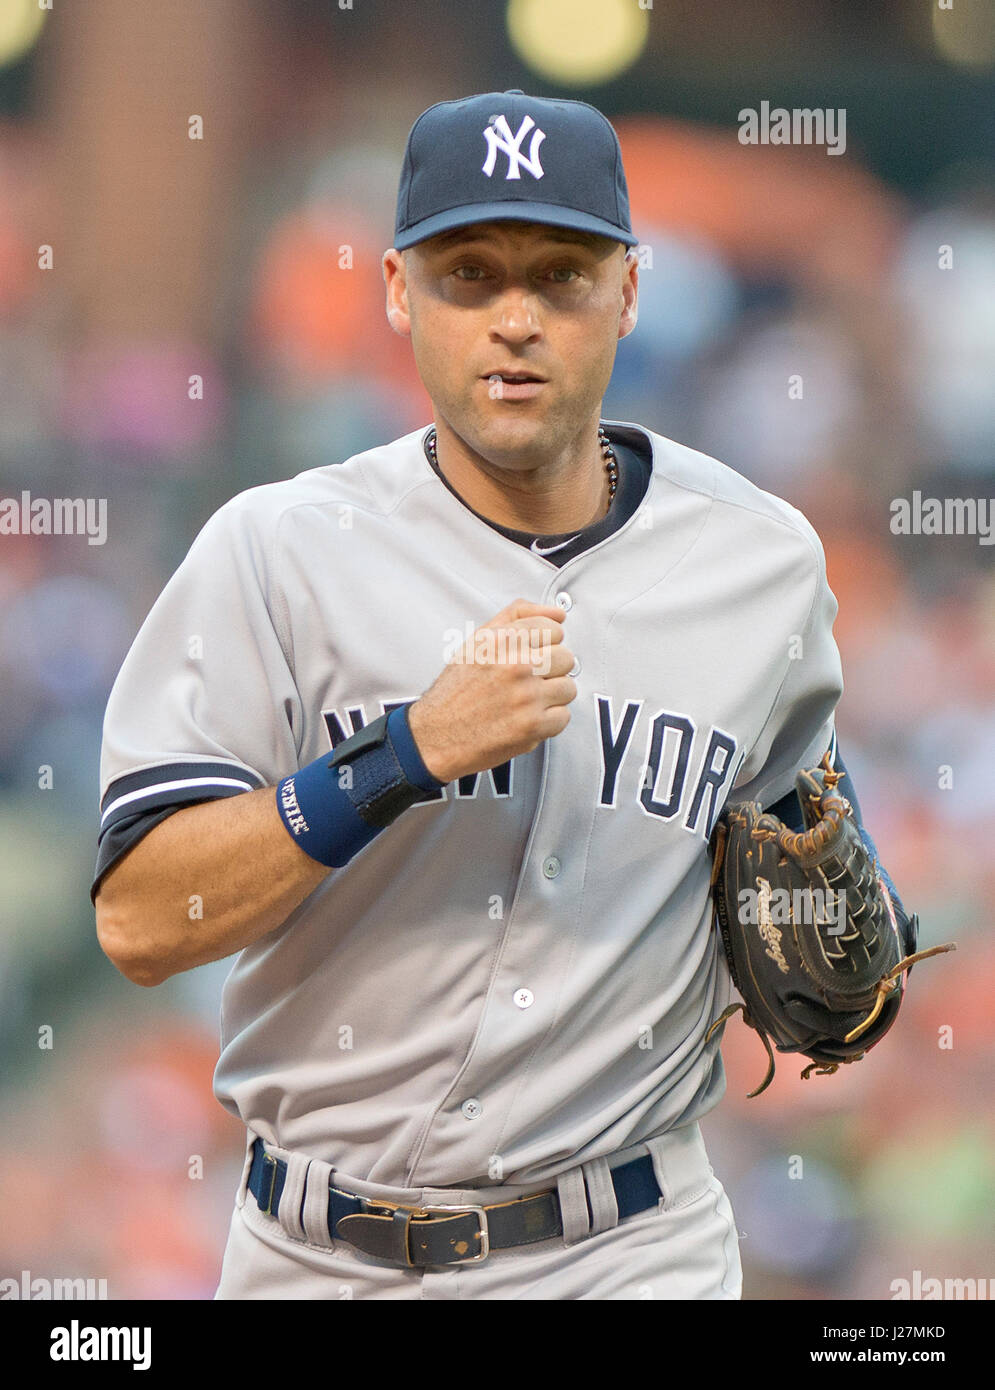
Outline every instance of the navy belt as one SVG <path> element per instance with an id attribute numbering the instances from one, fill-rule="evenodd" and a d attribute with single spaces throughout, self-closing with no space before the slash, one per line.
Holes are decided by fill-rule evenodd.
<path id="1" fill-rule="evenodd" d="M 408 1267 L 478 1263 L 486 1258 L 489 1251 L 538 1242 L 564 1233 L 557 1189 L 487 1206 L 461 1205 L 411 1206 L 359 1197 L 330 1186 L 327 1217 L 330 1240 L 342 1239 L 367 1254 Z M 657 1205 L 662 1194 L 654 1173 L 652 1158 L 647 1155 L 610 1170 L 620 1220 Z M 277 1217 L 287 1174 L 287 1162 L 267 1153 L 262 1142 L 256 1138 L 247 1186 L 262 1212 Z"/>

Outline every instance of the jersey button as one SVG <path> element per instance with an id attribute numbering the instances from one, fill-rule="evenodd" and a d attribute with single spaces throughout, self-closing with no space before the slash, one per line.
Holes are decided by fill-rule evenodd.
<path id="1" fill-rule="evenodd" d="M 559 873 L 561 868 L 561 864 L 558 858 L 554 856 L 549 856 L 543 861 L 542 869 L 544 876 L 550 879 L 555 878 Z"/>
<path id="2" fill-rule="evenodd" d="M 517 989 L 513 996 L 514 1003 L 521 1009 L 526 1009 L 531 1006 L 534 1001 L 534 996 L 531 990 L 525 987 Z"/>
<path id="3" fill-rule="evenodd" d="M 478 1118 L 482 1113 L 483 1108 L 481 1102 L 475 1098 L 470 1098 L 463 1102 L 461 1106 L 461 1111 L 465 1118 L 470 1119 Z"/>
<path id="4" fill-rule="evenodd" d="M 565 590 L 555 594 L 554 603 L 565 612 L 569 612 L 573 605 L 572 597 Z"/>

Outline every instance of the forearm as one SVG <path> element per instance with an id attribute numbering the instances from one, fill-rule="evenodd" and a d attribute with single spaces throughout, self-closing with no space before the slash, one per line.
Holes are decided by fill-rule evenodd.
<path id="1" fill-rule="evenodd" d="M 277 810 L 273 787 L 180 809 L 153 829 L 105 876 L 96 900 L 98 937 L 103 950 L 122 973 L 138 984 L 155 985 L 173 975 L 237 952 L 282 925 L 286 918 L 329 874 L 329 868 L 306 855 L 289 836 Z"/>
<path id="2" fill-rule="evenodd" d="M 239 951 L 280 926 L 335 866 L 345 866 L 414 801 L 437 798 L 445 782 L 424 764 L 423 748 L 446 778 L 488 769 L 560 732 L 570 717 L 565 705 L 576 696 L 576 686 L 567 674 L 575 659 L 562 642 L 562 612 L 518 599 L 490 621 L 492 625 L 539 642 L 545 672 L 538 680 L 535 661 L 464 662 L 449 665 L 416 704 L 417 740 L 409 725 L 411 706 L 401 705 L 272 787 L 184 808 L 156 825 L 104 875 L 96 900 L 98 939 L 107 956 L 132 981 L 146 985 Z"/>

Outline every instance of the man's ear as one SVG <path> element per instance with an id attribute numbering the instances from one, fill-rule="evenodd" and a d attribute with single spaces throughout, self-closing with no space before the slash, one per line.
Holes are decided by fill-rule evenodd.
<path id="1" fill-rule="evenodd" d="M 386 316 L 391 327 L 400 335 L 406 337 L 410 336 L 411 326 L 407 288 L 407 267 L 404 253 L 390 247 L 384 254 L 382 261 L 382 269 L 386 292 Z"/>
<path id="2" fill-rule="evenodd" d="M 623 279 L 621 288 L 623 305 L 620 317 L 618 339 L 628 336 L 635 328 L 638 315 L 638 276 L 639 264 L 637 248 L 631 247 L 626 249 L 623 263 Z"/>

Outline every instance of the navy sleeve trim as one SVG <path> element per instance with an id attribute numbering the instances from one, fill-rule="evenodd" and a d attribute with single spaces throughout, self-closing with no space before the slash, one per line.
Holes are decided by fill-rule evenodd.
<path id="1" fill-rule="evenodd" d="M 177 806 L 258 789 L 265 785 L 257 774 L 238 764 L 218 762 L 185 762 L 159 765 L 120 777 L 109 786 L 101 803 L 101 838 L 113 826 L 135 814 L 166 806 Z"/>
<path id="2" fill-rule="evenodd" d="M 134 803 L 127 804 L 100 832 L 96 865 L 90 892 L 91 902 L 95 901 L 102 878 L 157 825 L 174 813 L 191 805 L 238 795 L 246 788 L 238 787 L 223 787 L 216 783 L 208 786 L 188 787 L 184 790 L 161 794 L 164 798 L 150 806 L 144 805 L 136 810 Z"/>
<path id="3" fill-rule="evenodd" d="M 100 884 L 104 876 L 150 831 L 174 812 L 183 808 L 177 804 L 148 812 L 133 814 L 119 820 L 102 835 L 99 842 L 97 859 L 90 891 L 91 902 L 95 903 Z"/>

